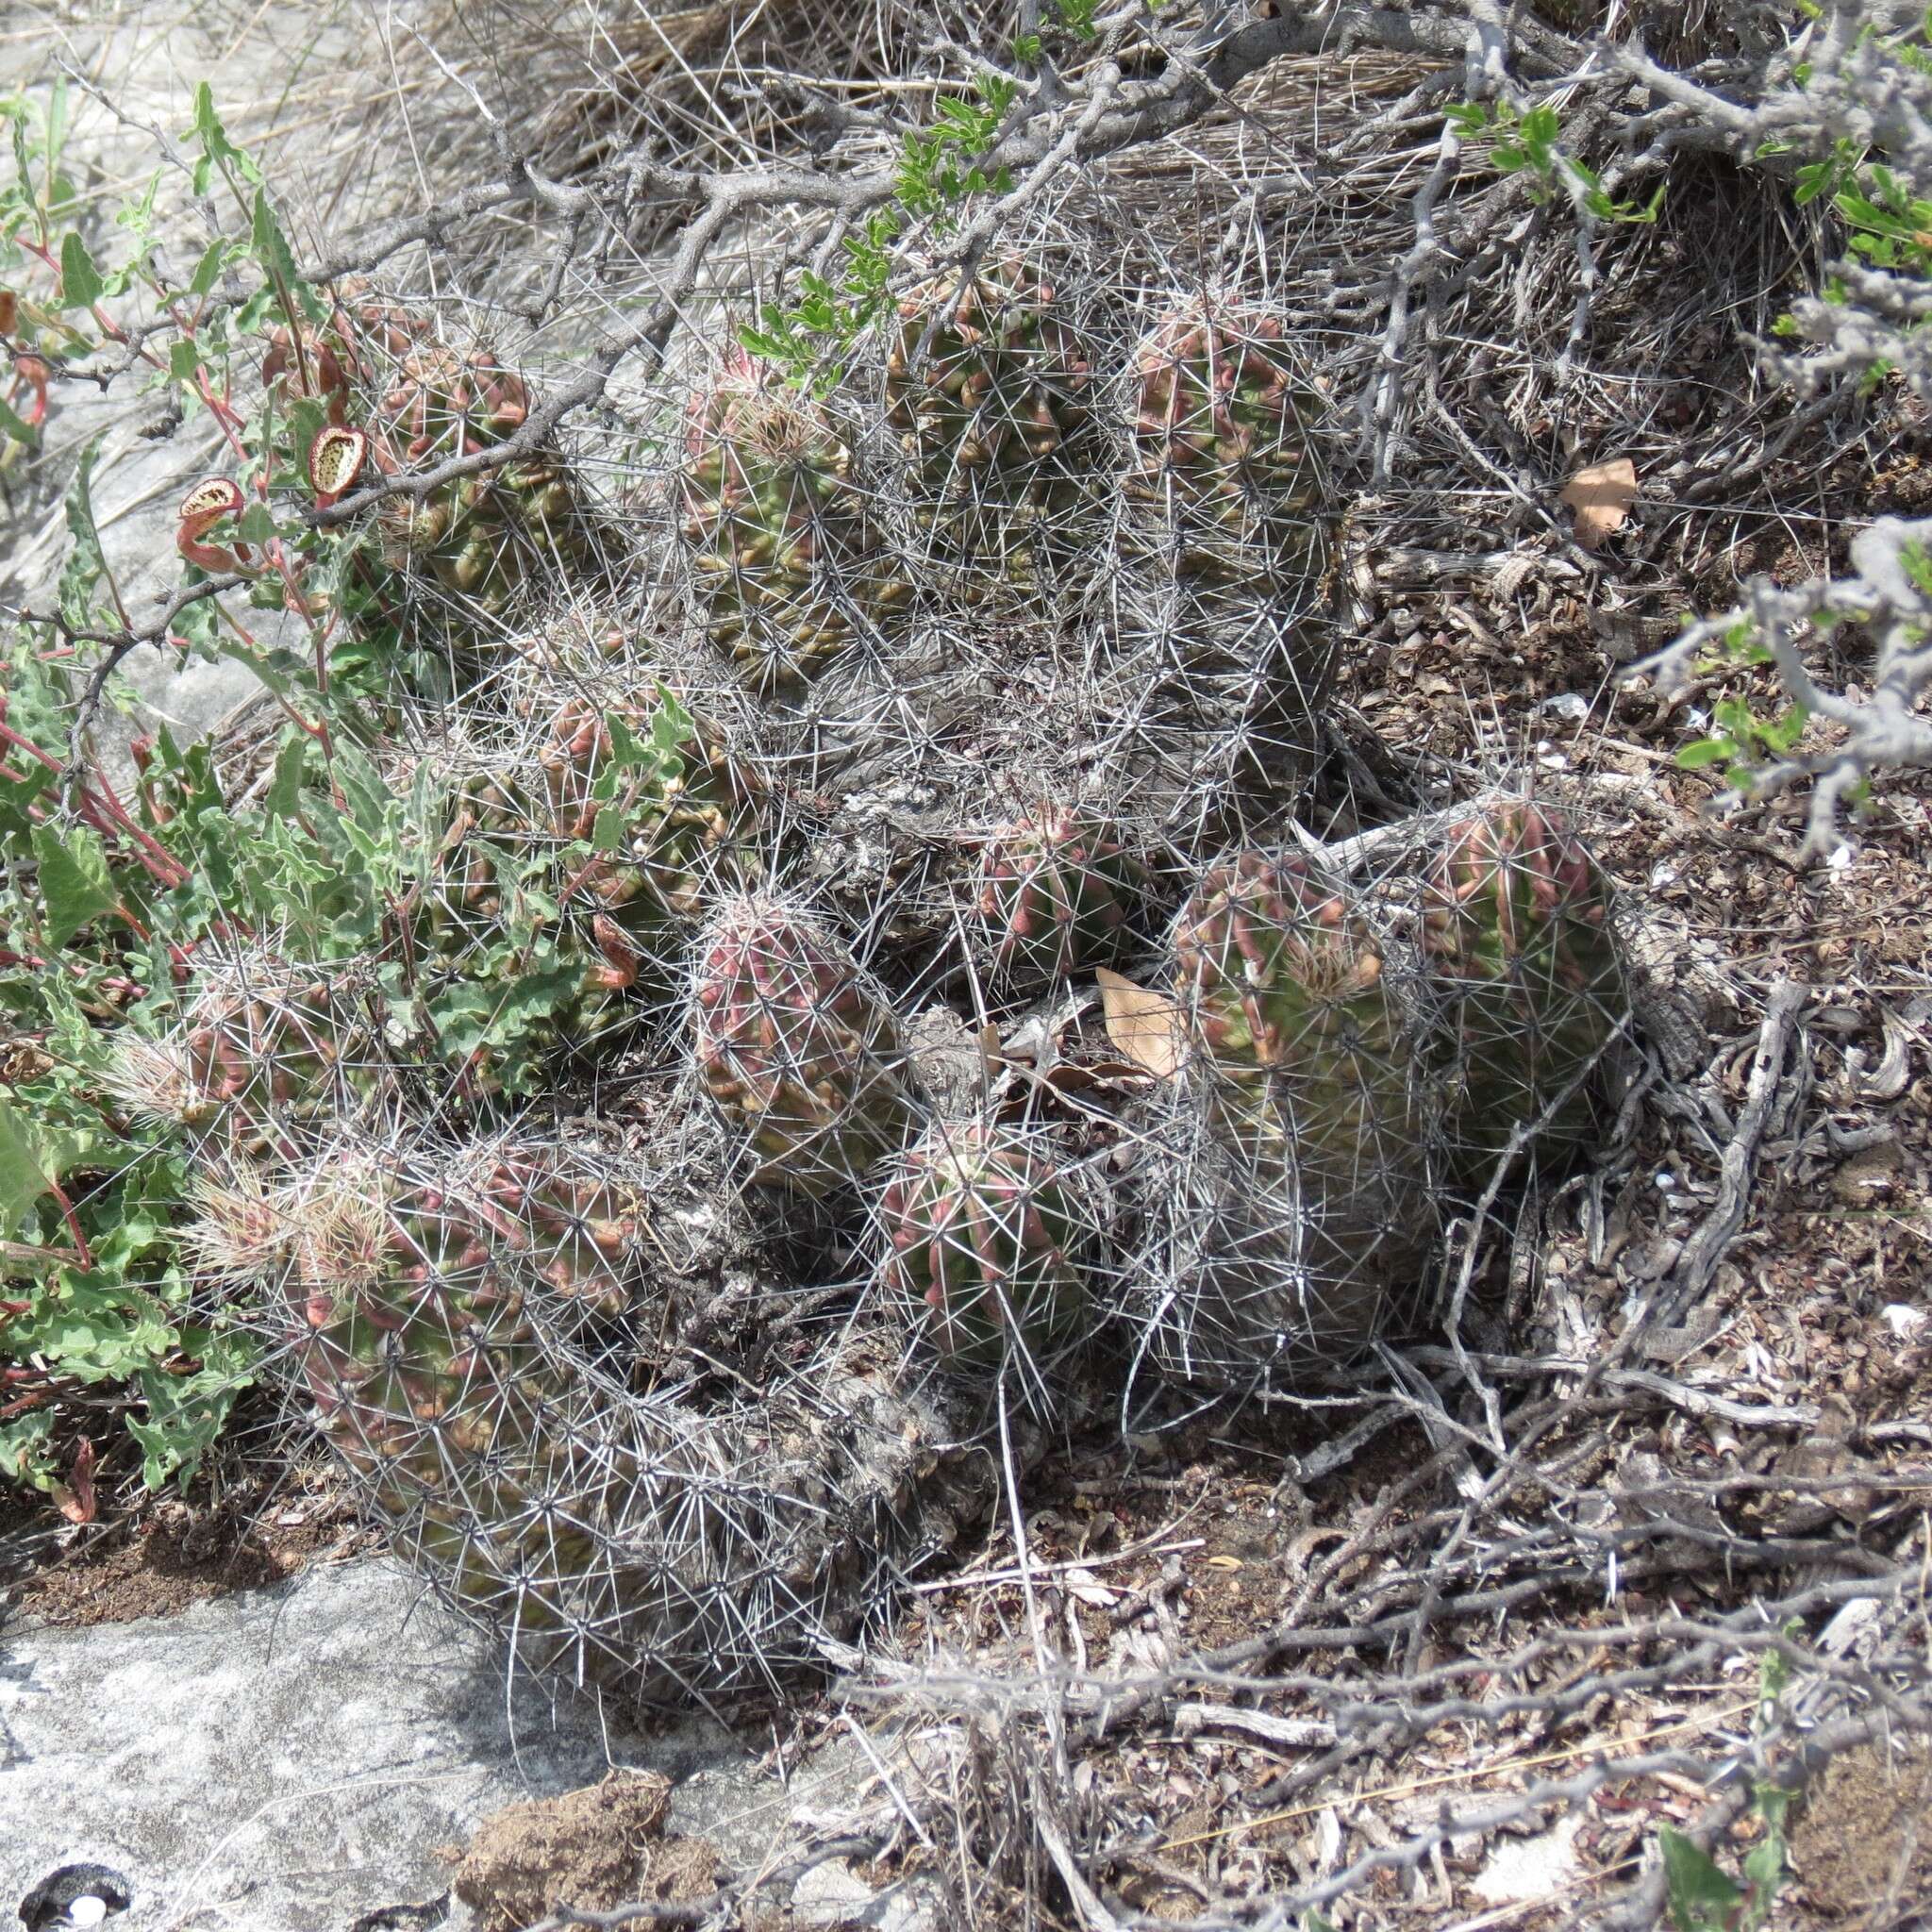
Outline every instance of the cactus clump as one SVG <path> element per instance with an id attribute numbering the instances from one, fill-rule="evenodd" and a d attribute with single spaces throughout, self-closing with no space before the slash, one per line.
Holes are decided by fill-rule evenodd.
<path id="1" fill-rule="evenodd" d="M 1164 315 L 1136 351 L 1130 497 L 1158 512 L 1176 542 L 1174 568 L 1179 575 L 1232 585 L 1319 579 L 1327 571 L 1333 523 L 1325 508 L 1325 484 L 1312 452 L 1310 426 L 1322 412 L 1322 400 L 1293 372 L 1277 319 L 1206 296 Z"/>
<path id="2" fill-rule="evenodd" d="M 739 1132 L 755 1161 L 753 1179 L 808 1196 L 823 1195 L 857 1179 L 906 1139 L 913 1115 L 912 1089 L 895 1018 L 843 948 L 801 915 L 774 900 L 754 897 L 726 904 L 699 941 L 691 1001 L 697 1063 L 704 1086 L 724 1117 Z"/>
<path id="3" fill-rule="evenodd" d="M 393 1161 L 337 1148 L 269 1189 L 242 1164 L 203 1186 L 192 1241 L 206 1255 L 224 1257 L 231 1279 L 256 1256 L 255 1274 L 274 1291 L 266 1325 L 279 1332 L 278 1373 L 305 1388 L 325 1441 L 369 1485 L 386 1514 L 445 1493 L 465 1470 L 480 1474 L 491 1451 L 528 1435 L 543 1384 L 542 1363 L 522 1286 L 494 1251 L 487 1217 L 441 1178 L 408 1174 Z"/>
<path id="4" fill-rule="evenodd" d="M 203 1177 L 190 1244 L 236 1297 L 273 1348 L 268 1372 L 305 1399 L 322 1438 L 342 1461 L 398 1547 L 457 1600 L 513 1639 L 531 1663 L 568 1663 L 579 1673 L 628 1601 L 615 1587 L 610 1549 L 640 1475 L 618 1390 L 598 1387 L 570 1341 L 591 1315 L 619 1312 L 627 1299 L 625 1260 L 636 1233 L 636 1207 L 609 1178 L 585 1171 L 554 1145 L 467 1149 L 435 1164 L 351 1146 L 297 1165 L 274 1182 L 242 1163 Z"/>
<path id="5" fill-rule="evenodd" d="M 1609 924 L 1610 890 L 1601 869 L 1561 813 L 1531 801 L 1505 801 L 1454 824 L 1424 885 L 1424 945 L 1440 994 L 1451 1097 L 1452 1161 L 1472 1177 L 1501 1155 L 1517 1128 L 1543 1118 L 1536 1139 L 1544 1149 L 1575 1148 L 1604 1122 L 1601 1085 L 1589 1076 L 1629 1010 L 1627 987 Z"/>
<path id="6" fill-rule="evenodd" d="M 968 279 L 944 275 L 916 287 L 903 299 L 885 370 L 887 419 L 913 473 L 922 526 L 935 555 L 1031 589 L 1057 525 L 1091 493 L 1088 444 L 1093 427 L 1091 352 L 1068 314 L 1064 297 L 1047 281 L 1017 264 L 983 267 Z"/>
<path id="7" fill-rule="evenodd" d="M 1018 983 L 1058 981 L 1080 967 L 1107 960 L 1118 947 L 1141 882 L 1141 869 L 1100 822 L 1077 808 L 1048 805 L 994 832 L 983 850 L 975 901 L 976 921 L 996 973 Z"/>
<path id="8" fill-rule="evenodd" d="M 374 1083 L 373 1039 L 352 975 L 336 969 L 298 971 L 269 954 L 244 958 L 210 958 L 193 960 L 176 1027 L 158 1040 L 124 1028 L 115 1041 L 108 1087 L 128 1111 L 151 1120 L 189 1126 L 240 1147 L 258 1147 L 303 1120 L 327 1116 L 351 1103 Z"/>
<path id="9" fill-rule="evenodd" d="M 851 475 L 851 449 L 824 408 L 739 352 L 728 360 L 719 379 L 691 404 L 680 488 L 682 528 L 709 636 L 763 691 L 805 681 L 841 653 L 868 623 L 905 603 L 910 587 L 879 561 L 860 491 Z"/>
<path id="10" fill-rule="evenodd" d="M 941 1123 L 910 1153 L 881 1196 L 878 1212 L 891 1250 L 882 1271 L 885 1284 L 905 1307 L 922 1314 L 925 1334 L 948 1367 L 964 1372 L 993 1372 L 1016 1357 L 1038 1371 L 1077 1338 L 1086 1323 L 1087 1292 L 1079 1263 L 1081 1221 L 1067 1181 L 1053 1160 L 1014 1131 L 994 1124 Z"/>

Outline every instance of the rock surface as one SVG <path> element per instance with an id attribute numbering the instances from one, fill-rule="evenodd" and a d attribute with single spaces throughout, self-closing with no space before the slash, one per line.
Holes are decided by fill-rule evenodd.
<path id="1" fill-rule="evenodd" d="M 451 1890 L 451 1866 L 437 1856 L 509 1802 L 566 1792 L 602 1778 L 612 1764 L 672 1780 L 668 1831 L 710 1840 L 729 1867 L 751 1869 L 799 1811 L 847 1803 L 869 1770 L 857 1747 L 824 1754 L 782 1788 L 716 1724 L 698 1716 L 644 1737 L 604 1723 L 589 1700 L 557 1700 L 532 1680 L 507 1687 L 487 1641 L 418 1597 L 417 1586 L 382 1562 L 360 1562 L 309 1572 L 281 1586 L 202 1604 L 175 1617 L 76 1631 L 8 1625 L 0 1639 L 0 1927 L 10 1926 L 35 1890 L 64 1867 L 92 1863 L 120 1877 L 131 1903 L 108 1921 L 119 1932 L 351 1932 L 368 1913 L 441 1899 Z M 469 1932 L 469 1908 L 449 1897 L 445 1932 Z M 92 1922 L 87 1908 L 41 1920 L 47 1928 Z"/>

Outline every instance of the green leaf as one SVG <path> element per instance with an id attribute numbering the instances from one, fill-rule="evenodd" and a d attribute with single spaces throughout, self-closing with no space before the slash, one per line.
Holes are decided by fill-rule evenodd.
<path id="1" fill-rule="evenodd" d="M 1675 756 L 1675 763 L 1684 770 L 1695 770 L 1707 767 L 1722 759 L 1735 755 L 1738 747 L 1728 740 L 1707 738 L 1680 748 Z"/>
<path id="2" fill-rule="evenodd" d="M 0 1475 L 19 1485 L 46 1490 L 56 1478 L 57 1469 L 48 1450 L 53 1423 L 52 1414 L 45 1409 L 34 1411 L 0 1424 Z"/>
<path id="3" fill-rule="evenodd" d="M 605 721 L 611 741 L 610 767 L 620 771 L 635 770 L 656 762 L 651 753 L 629 729 L 624 718 L 613 710 Z"/>
<path id="4" fill-rule="evenodd" d="M 205 250 L 189 285 L 189 293 L 198 297 L 207 295 L 213 291 L 227 262 L 229 246 L 225 240 L 217 237 Z"/>
<path id="5" fill-rule="evenodd" d="M 145 1422 L 129 1417 L 128 1430 L 144 1451 L 143 1482 L 152 1491 L 177 1474 L 184 1484 L 193 1477 L 225 1425 L 238 1395 L 250 1385 L 255 1351 L 242 1338 L 190 1328 L 181 1336 L 183 1348 L 199 1359 L 199 1367 L 184 1376 L 161 1372 L 158 1367 L 138 1370 L 133 1385 L 149 1411 Z"/>
<path id="6" fill-rule="evenodd" d="M 55 950 L 65 945 L 75 933 L 97 918 L 115 910 L 120 903 L 100 836 L 85 825 L 73 825 L 63 831 L 44 822 L 34 828 L 31 841 L 39 868 L 39 885 L 47 945 Z"/>
<path id="7" fill-rule="evenodd" d="M 193 171 L 193 186 L 196 195 L 207 194 L 215 169 L 231 170 L 244 182 L 258 186 L 262 179 L 259 169 L 250 157 L 230 141 L 213 104 L 212 90 L 205 80 L 197 85 L 193 102 L 192 131 L 203 150 Z"/>
<path id="8" fill-rule="evenodd" d="M 652 741 L 664 762 L 668 763 L 696 736 L 692 715 L 668 688 L 659 686 L 659 706 L 652 718 Z"/>
<path id="9" fill-rule="evenodd" d="M 99 300 L 104 289 L 104 280 L 91 255 L 77 233 L 70 230 L 63 239 L 61 253 L 61 306 L 62 309 L 90 308 Z"/>
<path id="10" fill-rule="evenodd" d="M 248 505 L 235 525 L 236 535 L 242 541 L 262 547 L 280 534 L 273 510 L 268 504 L 258 499 Z"/>
<path id="11" fill-rule="evenodd" d="M 1555 109 L 1546 105 L 1540 105 L 1523 117 L 1521 126 L 1523 137 L 1526 142 L 1543 145 L 1553 143 L 1558 139 L 1560 132 L 1559 119 Z"/>
<path id="12" fill-rule="evenodd" d="M 1769 1916 L 1785 1875 L 1786 1847 L 1782 1832 L 1773 1828 L 1746 1856 L 1741 1869 L 1750 1888 L 1750 1902 L 1740 1923 L 1740 1932 L 1748 1932 L 1764 1924 Z"/>
<path id="13" fill-rule="evenodd" d="M 1658 1834 L 1671 1913 L 1678 1932 L 1726 1932 L 1728 1914 L 1741 1902 L 1742 1892 L 1692 1840 L 1671 1827 L 1660 1827 Z"/>
<path id="14" fill-rule="evenodd" d="M 39 444 L 40 433 L 36 428 L 26 424 L 4 400 L 0 400 L 0 430 L 10 440 L 31 447 Z"/>
<path id="15" fill-rule="evenodd" d="M 35 1145 L 5 1099 L 0 1099 L 0 1228 L 8 1240 L 24 1225 L 39 1198 L 47 1191 L 48 1182 L 42 1172 Z"/>
<path id="16" fill-rule="evenodd" d="M 153 223 L 159 186 L 164 171 L 158 167 L 140 199 L 125 205 L 117 213 L 117 225 L 126 228 L 134 235 L 142 254 L 146 253 L 147 240 Z"/>
<path id="17" fill-rule="evenodd" d="M 264 192 L 258 188 L 253 206 L 251 242 L 254 252 L 264 268 L 292 295 L 301 282 L 300 273 L 286 236 Z"/>
<path id="18" fill-rule="evenodd" d="M 273 776 L 264 797 L 264 809 L 271 819 L 293 821 L 299 814 L 309 741 L 306 734 L 291 727 L 278 749 Z"/>
<path id="19" fill-rule="evenodd" d="M 41 1297 L 31 1316 L 12 1330 L 8 1345 L 41 1355 L 87 1383 L 124 1380 L 166 1355 L 178 1339 L 154 1298 L 104 1270 L 84 1275 L 63 1270 L 54 1289 Z"/>

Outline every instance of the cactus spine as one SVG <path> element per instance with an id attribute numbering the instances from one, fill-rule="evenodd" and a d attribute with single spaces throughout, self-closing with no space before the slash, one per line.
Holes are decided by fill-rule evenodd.
<path id="1" fill-rule="evenodd" d="M 680 487 L 683 530 L 710 638 L 730 655 L 758 689 L 769 691 L 806 680 L 840 654 L 869 621 L 905 603 L 910 588 L 881 562 L 851 469 L 851 450 L 824 408 L 737 351 L 714 385 L 691 402 Z"/>
<path id="2" fill-rule="evenodd" d="M 1141 882 L 1140 869 L 1096 819 L 1071 807 L 1047 805 L 1001 828 L 987 841 L 982 858 L 975 902 L 976 918 L 996 973 L 1021 984 L 1059 979 L 1082 966 L 1106 961 L 1117 948 Z"/>
<path id="3" fill-rule="evenodd" d="M 1212 583 L 1284 586 L 1320 579 L 1327 571 L 1332 525 L 1309 429 L 1322 411 L 1322 399 L 1298 379 L 1288 358 L 1279 321 L 1218 298 L 1205 297 L 1163 315 L 1135 356 L 1136 406 L 1129 496 L 1158 513 L 1175 543 L 1174 568 L 1181 576 Z"/>
<path id="4" fill-rule="evenodd" d="M 913 289 L 902 302 L 885 370 L 886 418 L 913 474 L 922 526 L 936 558 L 971 567 L 982 576 L 1035 589 L 1054 542 L 1055 527 L 1089 495 L 1087 444 L 1093 429 L 1091 353 L 1069 316 L 1064 298 L 1051 284 L 1017 263 L 982 268 L 967 280 L 944 275 Z"/>

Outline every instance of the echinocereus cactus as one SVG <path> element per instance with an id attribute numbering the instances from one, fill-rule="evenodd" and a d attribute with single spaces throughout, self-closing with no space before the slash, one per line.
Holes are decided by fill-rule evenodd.
<path id="1" fill-rule="evenodd" d="M 1058 291 L 1020 264 L 983 266 L 968 280 L 947 274 L 914 288 L 903 300 L 885 371 L 887 418 L 911 468 L 920 524 L 940 554 L 1029 588 L 1036 580 L 1042 541 L 1051 541 L 1056 525 L 1091 496 L 1092 375 L 1091 354 Z"/>
<path id="2" fill-rule="evenodd" d="M 1323 399 L 1294 373 L 1277 319 L 1206 295 L 1162 316 L 1136 352 L 1130 495 L 1158 513 L 1175 540 L 1175 569 L 1181 576 L 1240 584 L 1282 584 L 1321 578 L 1327 570 L 1334 521 L 1310 437 Z"/>
<path id="3" fill-rule="evenodd" d="M 703 1084 L 726 1120 L 741 1134 L 756 1162 L 753 1178 L 809 1196 L 824 1194 L 858 1177 L 905 1140 L 913 1115 L 912 1087 L 894 1016 L 844 949 L 800 914 L 773 900 L 754 897 L 727 903 L 699 941 L 691 994 L 696 1059 Z"/>
<path id="4" fill-rule="evenodd" d="M 1287 1157 L 1333 1185 L 1387 1187 L 1391 1171 L 1412 1172 L 1421 1134 L 1404 1016 L 1385 981 L 1383 954 L 1342 891 L 1292 854 L 1248 851 L 1208 872 L 1176 921 L 1174 936 L 1177 986 L 1189 1024 L 1223 1091 L 1230 1124 L 1246 1137 L 1282 1137 Z"/>
<path id="5" fill-rule="evenodd" d="M 590 1312 L 618 1309 L 626 1296 L 621 1262 L 636 1230 L 630 1208 L 608 1180 L 582 1174 L 558 1148 L 489 1148 L 435 1164 L 340 1146 L 273 1179 L 244 1162 L 203 1174 L 189 1249 L 270 1346 L 265 1371 L 305 1399 L 313 1424 L 341 1459 L 404 1554 L 427 1566 L 458 1601 L 484 1612 L 538 1661 L 567 1657 L 580 1668 L 591 1626 L 612 1618 L 609 1555 L 596 1533 L 636 1474 L 598 1425 L 597 1404 L 566 1343 Z"/>
<path id="6" fill-rule="evenodd" d="M 1413 1234 L 1400 1225 L 1394 1202 L 1334 1187 L 1273 1145 L 1260 1147 L 1227 1133 L 1216 1108 L 1192 1083 L 1179 1083 L 1168 1097 L 1170 1113 L 1154 1121 L 1132 1178 L 1147 1244 L 1121 1269 L 1124 1316 L 1140 1330 L 1146 1356 L 1182 1381 L 1242 1394 L 1292 1385 L 1308 1372 L 1337 1368 L 1374 1341 L 1412 1272 Z M 1425 1195 L 1405 1211 L 1429 1221 Z"/>
<path id="7" fill-rule="evenodd" d="M 543 1358 L 528 1318 L 525 1286 L 495 1252 L 487 1220 L 439 1178 L 413 1176 L 385 1158 L 347 1157 L 338 1148 L 273 1186 L 242 1162 L 203 1180 L 189 1241 L 207 1268 L 237 1287 L 253 1279 L 271 1292 L 262 1325 L 279 1334 L 278 1369 L 305 1388 L 325 1441 L 369 1482 L 377 1506 L 391 1515 L 425 1498 L 435 1502 L 482 1476 L 491 1453 L 528 1440 L 534 1409 L 546 1391 Z"/>
<path id="8" fill-rule="evenodd" d="M 863 495 L 851 475 L 851 449 L 823 407 L 740 352 L 691 406 L 679 489 L 682 527 L 709 635 L 763 691 L 804 680 L 839 655 L 868 622 L 905 602 L 909 587 L 885 565 L 868 525 Z"/>
<path id="9" fill-rule="evenodd" d="M 974 914 L 996 973 L 1020 983 L 1037 983 L 1060 978 L 1082 966 L 1106 961 L 1118 946 L 1141 884 L 1141 869 L 1098 820 L 1075 808 L 1047 805 L 997 830 L 985 843 L 977 881 Z"/>
<path id="10" fill-rule="evenodd" d="M 881 1197 L 877 1213 L 890 1249 L 881 1273 L 889 1290 L 924 1318 L 924 1333 L 947 1365 L 964 1371 L 995 1371 L 1015 1358 L 1037 1371 L 1078 1337 L 1086 1321 L 1087 1291 L 1078 1257 L 1084 1230 L 1069 1183 L 1052 1158 L 1019 1133 L 997 1124 L 941 1123 L 908 1157 Z"/>
<path id="11" fill-rule="evenodd" d="M 1440 999 L 1450 1088 L 1452 1152 L 1457 1166 L 1472 1174 L 1495 1159 L 1519 1127 L 1542 1119 L 1537 1139 L 1546 1147 L 1574 1147 L 1602 1123 L 1600 1086 L 1590 1074 L 1627 1014 L 1627 987 L 1609 924 L 1610 888 L 1598 865 L 1560 812 L 1530 801 L 1504 801 L 1453 825 L 1425 882 L 1424 945 Z"/>
<path id="12" fill-rule="evenodd" d="M 187 963 L 192 976 L 176 1031 L 157 1040 L 123 1028 L 116 1041 L 108 1090 L 121 1104 L 139 1115 L 220 1133 L 231 1145 L 258 1147 L 291 1123 L 341 1108 L 370 1085 L 374 1071 L 360 1059 L 372 1043 L 370 1028 L 347 982 L 320 971 L 298 972 L 265 953 L 250 958 L 216 958 Z"/>
<path id="13" fill-rule="evenodd" d="M 393 572 L 431 575 L 469 617 L 500 615 L 548 568 L 581 566 L 596 549 L 591 521 L 573 483 L 556 456 L 539 452 L 448 482 L 423 495 L 398 493 L 384 498 L 376 512 L 382 562 Z M 481 350 L 462 351 L 424 335 L 390 369 L 370 425 L 372 456 L 385 476 L 401 476 L 500 445 L 523 428 L 530 408 L 524 380 Z"/>

